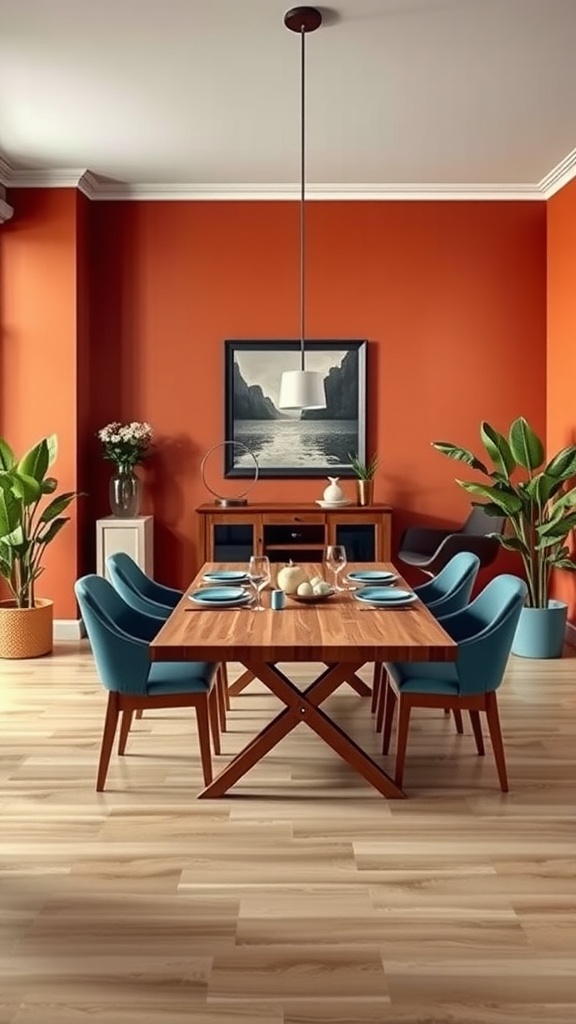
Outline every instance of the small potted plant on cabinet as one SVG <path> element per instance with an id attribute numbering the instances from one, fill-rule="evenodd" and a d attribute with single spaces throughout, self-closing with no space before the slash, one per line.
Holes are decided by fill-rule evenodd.
<path id="1" fill-rule="evenodd" d="M 42 560 L 46 548 L 54 539 L 68 520 L 63 513 L 76 496 L 76 492 L 67 492 L 43 501 L 56 491 L 58 481 L 47 473 L 57 456 L 57 437 L 52 435 L 42 439 L 19 460 L 5 440 L 0 438 L 0 576 L 5 580 L 12 595 L 10 599 L 0 601 L 0 658 L 26 658 L 40 656 L 51 652 L 53 641 L 53 604 L 51 600 L 37 598 L 35 592 L 36 581 L 43 571 Z"/>
<path id="2" fill-rule="evenodd" d="M 435 448 L 450 458 L 468 465 L 488 477 L 487 484 L 456 480 L 490 514 L 501 516 L 504 512 L 510 525 L 510 534 L 495 534 L 503 547 L 521 556 L 528 588 L 527 603 L 521 614 L 512 649 L 518 655 L 541 658 L 558 657 L 562 652 L 567 614 L 567 604 L 549 597 L 552 569 L 576 570 L 576 564 L 567 545 L 568 536 L 576 526 L 576 488 L 566 484 L 576 473 L 576 445 L 568 445 L 547 461 L 543 443 L 524 418 L 520 417 L 511 424 L 507 439 L 486 422 L 482 422 L 480 432 L 482 441 L 492 465 L 491 470 L 469 450 L 444 441 L 432 442 Z"/>
<path id="3" fill-rule="evenodd" d="M 362 461 L 357 454 L 349 453 L 349 458 L 351 463 L 351 467 L 357 478 L 357 504 L 361 506 L 367 506 L 371 505 L 373 501 L 374 481 L 375 474 L 378 467 L 378 455 L 371 456 L 367 461 Z"/>

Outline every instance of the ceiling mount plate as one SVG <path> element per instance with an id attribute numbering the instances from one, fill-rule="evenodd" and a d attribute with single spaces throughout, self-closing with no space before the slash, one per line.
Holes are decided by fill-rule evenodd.
<path id="1" fill-rule="evenodd" d="M 304 6 L 291 8 L 284 16 L 284 23 L 286 27 L 292 31 L 299 33 L 303 32 L 311 32 L 317 29 L 322 23 L 322 15 L 320 11 L 314 7 Z"/>

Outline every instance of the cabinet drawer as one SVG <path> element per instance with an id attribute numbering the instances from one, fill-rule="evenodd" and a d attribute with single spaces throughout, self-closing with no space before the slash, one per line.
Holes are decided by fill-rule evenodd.
<path id="1" fill-rule="evenodd" d="M 321 526 L 325 523 L 325 516 L 313 513 L 296 513 L 266 514 L 264 521 L 265 525 L 271 524 L 278 525 L 303 524 L 311 524 Z"/>

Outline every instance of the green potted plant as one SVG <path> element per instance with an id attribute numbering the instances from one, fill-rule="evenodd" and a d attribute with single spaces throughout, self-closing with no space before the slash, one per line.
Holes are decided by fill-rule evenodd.
<path id="1" fill-rule="evenodd" d="M 63 513 L 76 496 L 75 492 L 67 492 L 44 501 L 56 492 L 58 481 L 47 473 L 57 457 L 57 436 L 51 435 L 40 440 L 19 460 L 7 442 L 0 437 L 0 576 L 5 580 L 12 595 L 10 599 L 0 601 L 0 657 L 7 658 L 35 657 L 51 652 L 52 646 L 53 605 L 51 600 L 37 598 L 35 592 L 36 581 L 43 572 L 42 559 L 46 549 L 69 519 Z"/>
<path id="2" fill-rule="evenodd" d="M 492 467 L 488 467 L 469 450 L 444 441 L 434 441 L 432 446 L 448 457 L 465 464 L 487 477 L 486 483 L 456 480 L 476 500 L 474 504 L 482 505 L 489 515 L 506 515 L 509 527 L 504 534 L 495 534 L 503 547 L 520 555 L 528 587 L 527 603 L 522 613 L 512 649 L 514 653 L 531 657 L 557 657 L 562 653 L 567 613 L 566 603 L 549 598 L 552 569 L 576 570 L 576 563 L 570 554 L 567 540 L 576 523 L 576 488 L 567 483 L 576 473 L 576 445 L 569 445 L 547 460 L 543 442 L 522 416 L 511 424 L 507 438 L 486 422 L 481 423 L 480 436 Z"/>
<path id="3" fill-rule="evenodd" d="M 378 465 L 378 457 L 375 453 L 366 461 L 361 460 L 356 453 L 349 453 L 351 467 L 357 478 L 357 501 L 358 505 L 363 506 L 371 505 L 373 500 L 374 478 Z"/>

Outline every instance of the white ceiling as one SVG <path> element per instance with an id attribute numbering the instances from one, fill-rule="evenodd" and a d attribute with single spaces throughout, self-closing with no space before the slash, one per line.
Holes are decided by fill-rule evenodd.
<path id="1" fill-rule="evenodd" d="M 285 190 L 299 183 L 299 103 L 300 39 L 282 25 L 287 0 L 51 0 L 0 0 L 0 155 L 5 159 L 4 183 L 31 182 L 30 170 L 66 173 L 68 169 L 87 169 L 106 180 L 176 191 L 182 186 L 243 193 Z M 307 37 L 307 180 L 310 192 L 341 194 L 423 186 L 474 192 L 480 185 L 508 192 L 537 185 L 576 148 L 576 0 L 335 0 L 333 8 L 322 7 L 324 26 Z"/>

